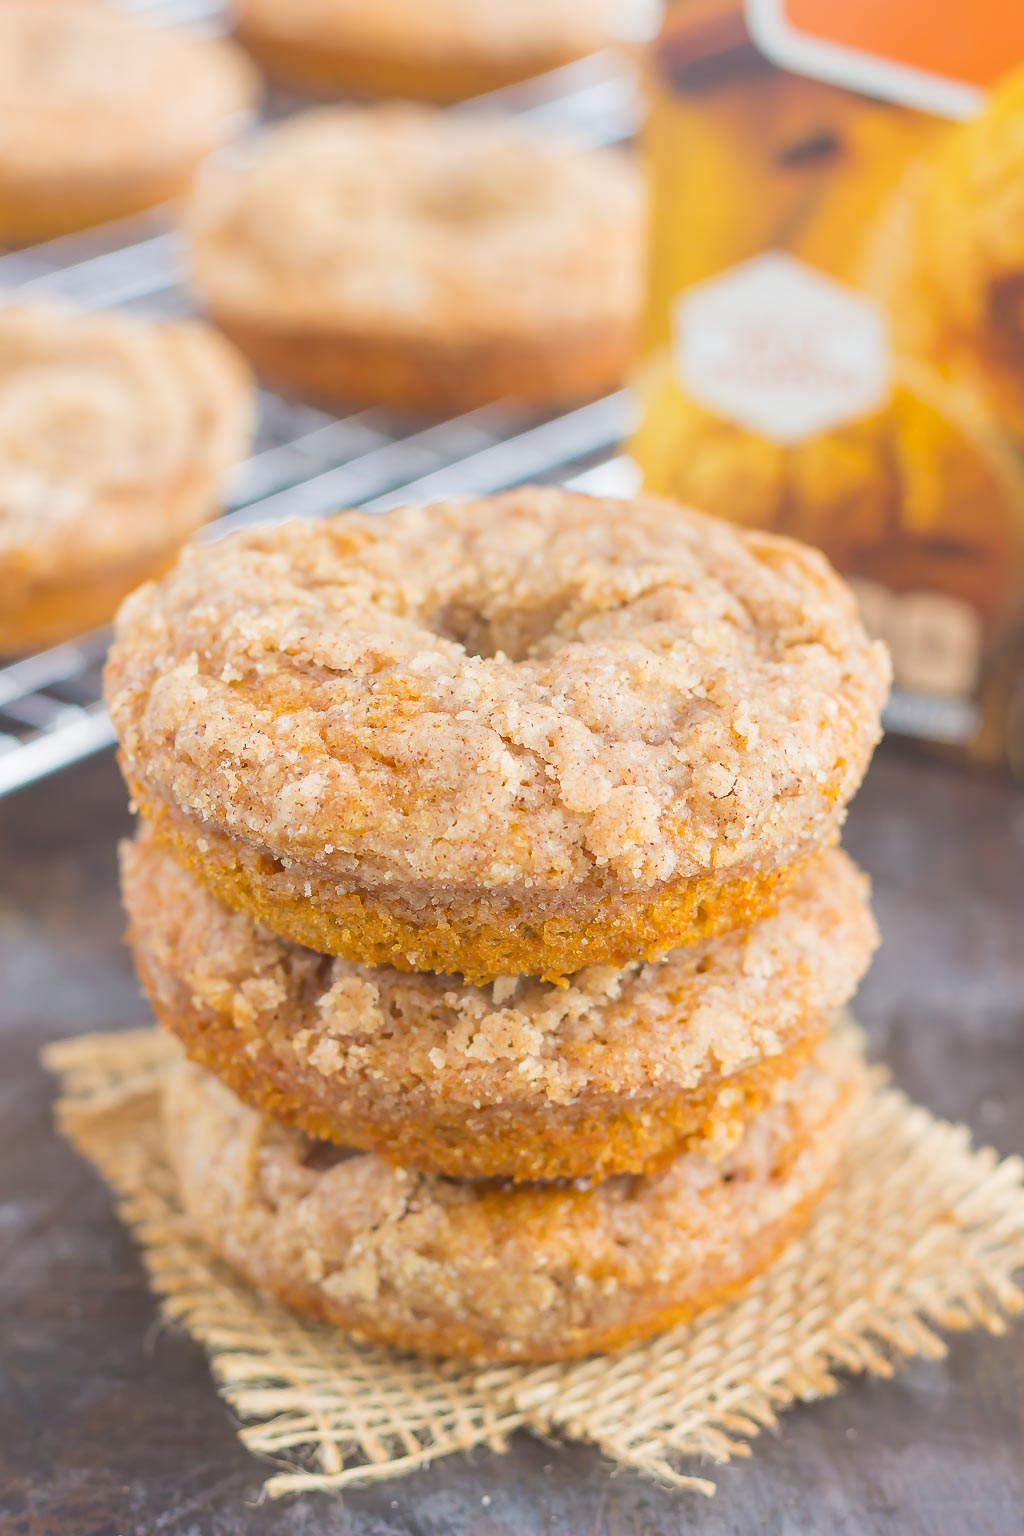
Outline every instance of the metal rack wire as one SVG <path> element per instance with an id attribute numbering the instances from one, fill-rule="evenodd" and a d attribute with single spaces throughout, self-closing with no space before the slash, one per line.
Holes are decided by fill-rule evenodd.
<path id="1" fill-rule="evenodd" d="M 405 500 L 483 494 L 529 480 L 548 479 L 598 486 L 626 471 L 614 454 L 626 421 L 626 398 L 618 393 L 557 417 L 538 418 L 506 404 L 489 406 L 452 419 L 426 422 L 381 410 L 360 411 L 342 418 L 261 390 L 257 437 L 252 455 L 238 468 L 226 512 L 204 532 L 210 538 L 252 522 L 322 514 L 355 503 L 381 510 Z M 101 698 L 101 671 L 109 636 L 104 629 L 0 667 L 0 796 L 111 745 L 113 736 Z M 178 238 L 164 213 L 157 212 L 0 256 L 0 289 L 66 298 L 88 307 L 139 307 L 162 313 L 187 313 L 190 304 L 181 283 Z M 615 59 L 598 54 L 528 84 L 452 110 L 468 112 L 499 106 L 537 124 L 591 143 L 611 143 L 629 135 L 636 115 L 632 84 Z M 160 22 L 194 21 L 217 24 L 216 0 L 133 0 Z M 293 104 L 281 98 L 270 101 L 269 115 L 276 116 Z"/>

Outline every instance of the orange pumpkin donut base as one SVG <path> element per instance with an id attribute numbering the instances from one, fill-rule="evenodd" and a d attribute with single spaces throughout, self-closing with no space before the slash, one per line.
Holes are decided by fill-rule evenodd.
<path id="1" fill-rule="evenodd" d="M 226 905 L 248 914 L 255 922 L 310 950 L 408 971 L 456 972 L 475 985 L 514 975 L 534 975 L 556 982 L 590 964 L 624 965 L 637 958 L 648 959 L 750 923 L 769 912 L 802 863 L 724 881 L 697 878 L 669 887 L 645 901 L 616 902 L 599 896 L 588 914 L 550 910 L 537 919 L 510 902 L 479 907 L 473 898 L 464 906 L 452 899 L 403 912 L 364 890 L 344 889 L 306 869 L 293 869 L 204 823 L 199 824 L 151 796 L 122 756 L 121 764 L 135 808 L 156 837 Z"/>
<path id="2" fill-rule="evenodd" d="M 125 596 L 146 581 L 163 575 L 174 561 L 177 550 L 151 554 L 135 562 L 125 561 L 115 565 L 101 575 L 90 576 L 85 584 L 78 575 L 63 579 L 40 579 L 11 598 L 0 613 L 0 656 L 16 655 L 49 647 L 74 636 L 81 635 L 108 623 Z"/>
<path id="3" fill-rule="evenodd" d="M 46 241 L 96 225 L 122 219 L 159 205 L 179 200 L 190 190 L 199 158 L 166 175 L 120 176 L 109 179 L 98 179 L 84 189 L 77 178 L 62 182 L 54 176 L 46 186 L 18 185 L 12 180 L 5 185 L 0 181 L 0 234 L 6 244 L 23 245 Z"/>
<path id="4" fill-rule="evenodd" d="M 283 6 L 276 0 L 235 0 L 237 35 L 268 72 L 297 86 L 348 94 L 388 96 L 449 103 L 516 83 L 605 46 L 610 40 L 610 0 L 521 0 L 513 7 L 498 7 L 489 0 L 435 0 L 428 6 L 403 0 L 376 0 L 371 7 L 359 0 L 307 0 Z"/>
<path id="5" fill-rule="evenodd" d="M 619 385 L 633 342 L 632 324 L 611 321 L 571 333 L 557 329 L 549 334 L 508 335 L 499 340 L 450 337 L 429 338 L 391 337 L 369 327 L 333 328 L 328 336 L 309 331 L 287 332 L 219 314 L 218 326 L 245 354 L 259 374 L 281 390 L 340 409 L 355 401 L 433 414 L 462 413 L 506 397 L 553 410 L 569 407 Z"/>

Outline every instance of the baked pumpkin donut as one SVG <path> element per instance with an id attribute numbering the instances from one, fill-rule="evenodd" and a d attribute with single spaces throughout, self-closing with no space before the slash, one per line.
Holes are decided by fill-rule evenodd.
<path id="1" fill-rule="evenodd" d="M 641 194 L 634 168 L 617 151 L 569 148 L 506 120 L 457 117 L 422 107 L 330 108 L 299 115 L 269 132 L 247 155 L 225 156 L 201 177 L 189 224 L 191 278 L 202 304 L 271 382 L 319 400 L 379 403 L 436 412 L 458 412 L 507 395 L 539 406 L 564 405 L 619 385 L 629 362 L 640 294 Z"/>
<path id="2" fill-rule="evenodd" d="M 546 1360 L 609 1350 L 680 1322 L 726 1299 L 769 1265 L 800 1228 L 835 1174 L 851 1114 L 863 1091 L 864 1070 L 855 1038 L 828 1040 L 798 1077 L 780 1081 L 733 1151 L 722 1162 L 688 1150 L 658 1173 L 587 1183 L 518 1185 L 449 1179 L 395 1167 L 370 1154 L 352 1153 L 268 1121 L 240 1103 L 215 1077 L 187 1062 L 171 1068 L 165 1090 L 166 1141 L 184 1209 L 201 1237 L 246 1280 L 290 1305 L 367 1339 L 427 1353 L 493 1359 Z"/>
<path id="3" fill-rule="evenodd" d="M 514 5 L 498 5 L 492 0 L 375 0 L 370 6 L 363 0 L 233 0 L 237 31 L 240 38 L 267 71 L 301 87 L 442 102 L 454 101 L 509 85 L 591 53 L 612 43 L 618 6 L 615 0 L 517 0 Z"/>
<path id="4" fill-rule="evenodd" d="M 107 667 L 107 696 L 130 789 L 146 820 L 221 900 L 308 948 L 376 964 L 460 974 L 474 984 L 520 973 L 558 978 L 593 964 L 625 965 L 751 920 L 798 862 L 834 839 L 877 737 L 889 670 L 884 648 L 866 639 L 849 592 L 816 551 L 768 534 L 745 532 L 666 500 L 600 500 L 554 488 L 524 488 L 480 501 L 256 528 L 184 554 L 174 571 L 124 604 Z"/>
<path id="5" fill-rule="evenodd" d="M 797 877 L 774 912 L 748 929 L 672 952 L 663 962 L 583 970 L 564 988 L 515 977 L 479 989 L 449 977 L 410 974 L 316 955 L 253 925 L 248 918 L 223 906 L 145 832 L 121 850 L 122 888 L 137 969 L 159 1019 L 177 1035 L 191 1058 L 218 1074 L 246 1103 L 315 1137 L 376 1152 L 396 1163 L 457 1177 L 574 1178 L 643 1171 L 670 1158 L 695 1139 L 729 1146 L 779 1076 L 795 1074 L 821 1037 L 828 1013 L 847 1002 L 867 966 L 876 941 L 864 879 L 838 849 L 819 854 Z"/>
<path id="6" fill-rule="evenodd" d="M 2 0 L 0 16 L 0 243 L 41 240 L 153 206 L 186 192 L 200 159 L 235 133 L 256 99 L 256 75 L 240 50 L 229 42 L 148 25 L 119 8 L 94 0 Z"/>
<path id="7" fill-rule="evenodd" d="M 217 510 L 225 475 L 246 450 L 251 418 L 251 392 L 247 368 L 226 342 L 201 323 L 161 322 L 102 312 L 79 312 L 63 305 L 13 301 L 0 309 L 0 653 L 14 653 L 50 644 L 109 620 L 127 592 L 167 566 L 181 543 Z"/>

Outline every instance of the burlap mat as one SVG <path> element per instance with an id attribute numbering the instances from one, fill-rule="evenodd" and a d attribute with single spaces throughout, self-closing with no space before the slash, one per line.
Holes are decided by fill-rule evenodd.
<path id="1" fill-rule="evenodd" d="M 1024 1161 L 971 1149 L 967 1129 L 939 1121 L 892 1089 L 879 1087 L 859 1122 L 840 1181 L 798 1243 L 745 1296 L 655 1340 L 610 1357 L 552 1366 L 478 1367 L 425 1361 L 349 1341 L 332 1330 L 302 1321 L 239 1283 L 192 1238 L 178 1205 L 162 1150 L 156 1092 L 171 1045 L 155 1030 L 81 1037 L 49 1048 L 44 1060 L 63 1082 L 57 1110 L 60 1127 L 115 1189 L 124 1219 L 135 1234 L 165 1312 L 205 1345 L 219 1389 L 239 1418 L 242 1442 L 279 1467 L 265 1484 L 271 1495 L 393 1477 L 443 1455 L 484 1445 L 498 1452 L 519 1427 L 592 1442 L 613 1460 L 708 1494 L 715 1486 L 695 1466 L 749 1452 L 748 1441 L 788 1404 L 836 1392 L 836 1371 L 887 1375 L 904 1356 L 944 1354 L 936 1329 L 1004 1328 L 1006 1315 L 1024 1307 L 1014 1274 L 1024 1267 Z"/>

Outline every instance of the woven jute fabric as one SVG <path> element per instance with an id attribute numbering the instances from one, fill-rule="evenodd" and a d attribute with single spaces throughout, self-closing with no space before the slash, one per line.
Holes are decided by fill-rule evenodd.
<path id="1" fill-rule="evenodd" d="M 160 1077 L 175 1048 L 156 1029 L 88 1036 L 49 1047 L 44 1059 L 62 1082 L 56 1115 L 63 1131 L 113 1187 L 124 1219 L 135 1234 L 165 1312 L 206 1347 L 219 1388 L 239 1419 L 243 1443 L 276 1467 L 265 1486 L 271 1496 L 394 1477 L 439 1457 L 483 1445 L 500 1452 L 518 1428 L 592 1442 L 613 1460 L 677 1485 L 713 1493 L 708 1466 L 750 1451 L 750 1440 L 789 1404 L 835 1393 L 843 1372 L 889 1375 L 901 1358 L 944 1353 L 940 1332 L 980 1325 L 998 1334 L 1024 1303 L 1015 1275 L 1024 1269 L 1024 1161 L 972 1148 L 966 1128 L 937 1120 L 894 1089 L 879 1085 L 857 1123 L 840 1178 L 802 1237 L 744 1296 L 660 1337 L 611 1356 L 555 1365 L 491 1367 L 429 1361 L 366 1345 L 296 1316 L 242 1284 L 201 1245 L 182 1214 L 162 1146 L 158 1101 Z"/>

